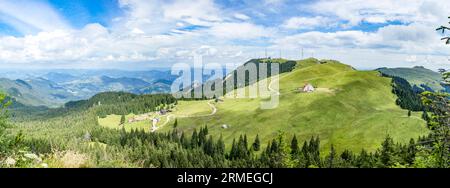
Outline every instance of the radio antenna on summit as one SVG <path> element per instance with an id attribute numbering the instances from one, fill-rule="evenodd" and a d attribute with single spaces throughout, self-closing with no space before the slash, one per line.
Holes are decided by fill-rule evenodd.
<path id="1" fill-rule="evenodd" d="M 302 48 L 301 53 L 301 58 L 304 59 L 304 48 Z"/>

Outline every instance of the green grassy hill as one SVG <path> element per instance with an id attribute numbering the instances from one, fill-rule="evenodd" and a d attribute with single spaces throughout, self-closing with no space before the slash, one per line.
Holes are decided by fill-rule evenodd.
<path id="1" fill-rule="evenodd" d="M 240 135 L 246 134 L 250 145 L 258 134 L 263 149 L 269 141 L 277 137 L 283 131 L 288 142 L 295 133 L 300 144 L 314 136 L 320 136 L 321 156 L 326 156 L 329 152 L 332 143 L 339 153 L 346 148 L 358 153 L 363 148 L 372 152 L 379 148 L 388 134 L 397 142 L 407 143 L 411 138 L 416 139 L 429 133 L 420 113 L 413 112 L 408 118 L 408 111 L 402 109 L 395 104 L 397 98 L 392 92 L 392 82 L 390 78 L 382 77 L 378 71 L 356 71 L 350 66 L 333 61 L 321 61 L 314 59 L 296 61 L 295 69 L 279 74 L 280 90 L 280 100 L 279 107 L 271 110 L 260 109 L 261 102 L 267 100 L 263 98 L 228 99 L 214 100 L 177 101 L 170 95 L 137 95 L 120 92 L 101 93 L 88 100 L 66 103 L 65 107 L 54 109 L 29 109 L 25 104 L 10 110 L 12 111 L 28 109 L 17 115 L 12 121 L 12 126 L 6 131 L 12 136 L 22 132 L 25 136 L 25 144 L 34 152 L 51 156 L 45 160 L 51 167 L 70 167 L 74 165 L 65 163 L 67 154 L 75 153 L 83 159 L 77 167 L 166 167 L 163 160 L 168 159 L 173 151 L 186 152 L 172 141 L 153 140 L 157 138 L 170 137 L 183 131 L 188 139 L 195 128 L 198 132 L 202 126 L 208 125 L 209 135 L 216 139 L 222 136 L 226 149 L 230 151 L 233 139 L 238 139 Z M 197 155 L 200 148 L 195 148 L 187 153 L 194 165 L 189 167 L 211 167 L 219 163 L 209 156 Z M 146 134 L 132 130 L 151 131 L 151 121 L 154 117 L 160 119 L 156 133 L 172 133 L 170 134 Z M 297 91 L 306 83 L 310 83 L 316 87 L 316 91 L 312 93 L 301 93 Z M 169 113 L 156 113 L 161 107 L 170 109 Z M 148 117 L 142 121 L 128 121 L 140 118 L 144 113 Z M 122 113 L 125 117 L 125 123 L 120 125 Z M 175 119 L 178 132 L 173 131 Z M 31 118 L 23 118 L 22 114 L 29 114 Z M 274 63 L 289 63 L 293 61 L 282 61 Z M 268 78 L 269 83 L 276 79 Z M 196 162 L 210 161 L 204 164 Z M 122 128 L 129 133 L 121 132 Z M 246 89 L 252 85 L 238 89 Z"/>
<path id="2" fill-rule="evenodd" d="M 169 114 L 159 115 L 144 107 L 132 97 L 119 97 L 125 94 L 115 94 L 120 100 L 99 95 L 87 101 L 82 101 L 66 104 L 66 107 L 79 106 L 88 108 L 100 104 L 96 108 L 102 112 L 97 118 L 96 126 L 109 127 L 115 129 L 120 129 L 120 116 L 115 114 L 124 114 L 123 109 L 128 109 L 130 114 L 125 117 L 127 121 L 136 114 L 143 113 L 151 113 L 161 119 L 157 132 L 167 132 L 173 130 L 173 124 L 176 118 L 178 122 L 178 129 L 190 135 L 194 129 L 198 130 L 203 126 L 208 125 L 209 132 L 216 138 L 222 135 L 227 147 L 231 146 L 231 142 L 242 134 L 247 134 L 250 143 L 258 134 L 263 145 L 278 135 L 280 131 L 285 132 L 289 138 L 296 134 L 300 142 L 308 140 L 313 136 L 320 136 L 322 152 L 327 152 L 332 144 L 339 150 L 346 148 L 357 151 L 363 148 L 372 151 L 380 147 L 380 144 L 388 134 L 398 142 L 408 142 L 410 138 L 416 139 L 420 136 L 428 134 L 428 130 L 420 114 L 414 112 L 408 118 L 408 111 L 401 108 L 395 104 L 396 97 L 392 92 L 391 78 L 381 77 L 378 71 L 357 71 L 350 66 L 333 61 L 321 61 L 314 59 L 296 61 L 295 69 L 289 72 L 285 72 L 279 75 L 280 91 L 280 102 L 278 108 L 267 110 L 260 109 L 261 102 L 265 100 L 260 98 L 230 99 L 226 98 L 217 102 L 209 100 L 199 101 L 179 101 Z M 151 125 L 150 120 L 125 124 L 125 130 L 138 129 L 150 131 Z M 317 90 L 312 93 L 299 93 L 298 89 L 306 83 L 311 83 Z M 284 63 L 293 61 L 281 61 L 278 63 Z M 222 125 L 228 125 L 225 130 Z M 240 89 L 247 90 L 248 86 Z M 132 109 L 139 107 L 140 110 Z"/>
<path id="3" fill-rule="evenodd" d="M 420 87 L 423 89 L 427 89 L 422 87 L 424 86 L 423 85 L 430 88 L 435 91 L 439 91 L 444 90 L 444 88 L 440 83 L 442 79 L 442 75 L 438 73 L 423 67 L 415 67 L 411 68 L 381 68 L 376 70 L 388 75 L 400 77 L 405 79 L 413 85 L 417 85 L 415 86 Z"/>
<path id="4" fill-rule="evenodd" d="M 407 142 L 411 138 L 417 138 L 428 133 L 425 123 L 420 117 L 420 113 L 413 113 L 411 117 L 407 117 L 408 111 L 402 109 L 395 104 L 396 95 L 392 94 L 391 79 L 379 76 L 377 71 L 356 71 L 352 67 L 333 61 L 328 61 L 320 63 L 310 59 L 306 61 L 298 61 L 297 68 L 290 72 L 280 74 L 280 103 L 278 108 L 271 110 L 260 110 L 260 102 L 265 99 L 224 99 L 223 102 L 213 103 L 218 111 L 212 115 L 200 116 L 193 114 L 187 114 L 178 117 L 178 129 L 188 132 L 198 129 L 202 126 L 207 125 L 211 134 L 217 136 L 222 135 L 226 142 L 230 143 L 241 134 L 247 134 L 251 142 L 259 133 L 262 143 L 266 143 L 277 135 L 280 130 L 291 136 L 295 133 L 300 141 L 308 140 L 313 136 L 320 136 L 323 151 L 327 151 L 332 143 L 338 148 L 347 148 L 357 151 L 363 148 L 374 151 L 388 134 L 399 142 Z M 206 104 L 202 108 L 190 101 L 181 103 L 176 107 L 175 112 L 180 111 L 188 112 L 195 106 L 196 114 L 209 114 L 213 111 L 207 104 L 208 100 L 202 102 Z M 307 82 L 313 84 L 318 90 L 313 93 L 299 93 L 295 91 Z M 172 126 L 165 126 L 159 131 L 166 131 L 173 130 Z M 221 125 L 228 125 L 228 129 L 223 129 Z"/>

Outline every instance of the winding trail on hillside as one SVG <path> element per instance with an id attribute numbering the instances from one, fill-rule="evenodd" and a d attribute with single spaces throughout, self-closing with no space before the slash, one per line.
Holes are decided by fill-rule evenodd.
<path id="1" fill-rule="evenodd" d="M 276 77 L 273 81 L 271 78 L 271 81 L 268 87 L 268 89 L 272 92 L 277 94 L 274 95 L 281 95 L 280 91 L 279 93 L 279 87 L 278 90 L 273 89 L 272 85 L 273 85 L 275 81 L 277 81 L 279 85 L 280 76 L 276 76 Z"/>
<path id="2" fill-rule="evenodd" d="M 192 118 L 205 117 L 212 116 L 216 114 L 218 110 L 217 110 L 216 106 L 211 103 L 213 101 L 208 101 L 207 103 L 209 107 L 213 110 L 212 111 L 210 114 L 200 115 L 179 115 L 176 117 L 183 118 Z"/>
<path id="3" fill-rule="evenodd" d="M 162 125 L 158 126 L 153 130 L 150 132 L 155 132 L 159 129 L 160 129 L 170 123 L 173 118 L 190 118 L 207 117 L 212 116 L 216 114 L 218 110 L 217 110 L 216 106 L 211 103 L 213 101 L 208 101 L 207 104 L 211 107 L 212 111 L 210 114 L 202 115 L 190 115 L 192 116 L 187 115 L 181 116 L 183 115 L 178 115 L 178 116 L 173 114 L 167 115 L 166 121 Z"/>

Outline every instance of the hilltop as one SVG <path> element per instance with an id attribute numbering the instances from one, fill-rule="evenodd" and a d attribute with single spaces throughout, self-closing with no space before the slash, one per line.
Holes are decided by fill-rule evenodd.
<path id="1" fill-rule="evenodd" d="M 446 88 L 442 85 L 441 84 L 442 79 L 442 75 L 438 73 L 420 66 L 415 66 L 417 67 L 409 68 L 382 68 L 376 69 L 386 75 L 400 77 L 405 79 L 409 82 L 414 86 L 423 89 L 421 90 L 441 91 L 445 91 L 450 92 L 450 88 Z"/>
<path id="2" fill-rule="evenodd" d="M 299 61 L 281 60 L 254 59 L 246 63 L 256 63 L 260 62 L 279 63 L 285 65 L 279 76 L 280 88 L 280 103 L 278 108 L 270 110 L 260 109 L 260 103 L 267 99 L 232 99 L 222 98 L 216 101 L 181 101 L 175 106 L 169 123 L 157 131 L 164 132 L 173 130 L 172 124 L 176 118 L 178 124 L 177 129 L 189 133 L 203 126 L 207 125 L 211 134 L 216 137 L 222 135 L 226 143 L 230 144 L 237 136 L 245 134 L 252 140 L 258 135 L 262 141 L 263 145 L 275 137 L 280 131 L 286 133 L 291 137 L 295 134 L 301 142 L 308 140 L 313 136 L 320 136 L 323 150 L 327 152 L 332 143 L 339 149 L 346 148 L 357 151 L 363 148 L 373 151 L 379 147 L 379 143 L 388 135 L 392 136 L 396 141 L 404 143 L 408 142 L 410 138 L 417 138 L 428 133 L 425 123 L 421 118 L 421 113 L 415 112 L 408 118 L 408 110 L 402 109 L 396 105 L 397 96 L 392 93 L 391 78 L 382 77 L 377 71 L 357 71 L 353 67 L 331 60 L 308 59 Z M 310 83 L 317 89 L 314 93 L 299 93 L 298 90 L 306 83 Z M 261 80 L 247 80 L 246 86 L 237 89 L 248 89 L 249 85 L 258 84 Z M 118 121 L 118 116 L 109 118 Z M 213 108 L 207 104 L 213 104 Z"/>
<path id="3" fill-rule="evenodd" d="M 289 69 L 279 75 L 280 90 L 277 94 L 280 98 L 279 108 L 264 110 L 259 107 L 264 98 L 242 99 L 221 98 L 216 100 L 175 100 L 171 94 L 151 95 L 139 95 L 122 92 L 108 92 L 98 94 L 87 100 L 70 102 L 57 109 L 31 107 L 17 103 L 13 109 L 13 125 L 9 130 L 10 134 L 24 133 L 27 143 L 35 153 L 51 155 L 49 167 L 66 167 L 64 157 L 53 151 L 76 151 L 83 160 L 75 166 L 118 167 L 140 166 L 144 167 L 167 166 L 165 160 L 170 160 L 174 150 L 183 153 L 187 150 L 194 167 L 210 167 L 239 166 L 244 164 L 236 163 L 210 162 L 215 158 L 199 153 L 198 149 L 207 151 L 208 147 L 191 145 L 194 138 L 194 129 L 206 142 L 205 126 L 207 126 L 208 143 L 217 139 L 217 145 L 222 147 L 221 152 L 232 153 L 233 139 L 242 144 L 244 141 L 240 135 L 245 135 L 246 142 L 250 145 L 258 134 L 262 149 L 284 132 L 285 141 L 290 141 L 295 133 L 300 146 L 304 143 L 317 145 L 314 150 L 320 151 L 322 157 L 329 153 L 332 144 L 338 153 L 351 151 L 360 152 L 362 148 L 369 152 L 377 150 L 388 135 L 396 142 L 407 144 L 411 138 L 417 139 L 430 133 L 421 117 L 421 112 L 411 112 L 410 117 L 408 111 L 396 105 L 397 96 L 391 91 L 397 89 L 391 78 L 381 76 L 378 71 L 358 71 L 350 66 L 332 60 L 320 61 L 314 58 L 298 61 L 271 62 L 286 64 Z M 298 92 L 305 83 L 310 84 L 316 89 L 311 93 Z M 158 118 L 157 129 L 152 129 L 152 120 Z M 277 79 L 268 78 L 268 88 Z M 252 85 L 265 81 L 259 78 Z M 273 161 L 262 166 L 274 166 Z M 184 163 L 175 165 L 184 167 L 190 165 Z M 251 84 L 236 89 L 247 89 Z M 320 138 L 320 145 L 317 138 L 312 141 L 311 137 Z M 398 82 L 403 86 L 409 85 Z"/>

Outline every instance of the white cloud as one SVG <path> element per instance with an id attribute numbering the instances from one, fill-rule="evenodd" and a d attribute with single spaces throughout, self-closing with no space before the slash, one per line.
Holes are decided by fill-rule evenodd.
<path id="1" fill-rule="evenodd" d="M 250 17 L 244 14 L 240 13 L 236 13 L 235 15 L 234 13 L 234 17 L 240 20 L 249 20 L 250 18 Z"/>
<path id="2" fill-rule="evenodd" d="M 285 45 L 293 47 L 306 46 L 314 48 L 325 47 L 348 48 L 374 49 L 381 50 L 390 50 L 398 52 L 417 53 L 433 53 L 446 46 L 439 42 L 439 35 L 435 32 L 433 27 L 429 27 L 419 24 L 412 24 L 410 25 L 391 25 L 381 28 L 375 32 L 365 32 L 357 30 L 330 32 L 322 32 L 314 31 L 288 36 L 275 40 L 275 43 L 279 46 Z"/>
<path id="3" fill-rule="evenodd" d="M 319 27 L 326 28 L 330 27 L 334 27 L 337 25 L 329 18 L 328 18 L 320 16 L 315 16 L 317 17 L 293 17 L 289 19 L 284 22 L 283 27 L 289 29 L 298 29 L 296 30 L 303 29 L 313 29 Z"/>
<path id="4" fill-rule="evenodd" d="M 375 40 L 376 36 L 373 34 L 360 31 L 340 31 L 333 33 L 331 32 L 327 33 L 314 31 L 284 37 L 280 39 L 275 40 L 275 44 L 280 47 L 289 48 L 293 49 L 294 48 L 308 47 L 311 48 L 331 47 L 342 48 L 347 48 L 367 46 L 370 42 Z"/>
<path id="5" fill-rule="evenodd" d="M 160 64 L 182 61 L 188 61 L 193 52 L 200 52 L 216 63 L 233 61 L 242 62 L 250 58 L 263 57 L 265 47 L 277 52 L 281 49 L 289 58 L 299 58 L 299 48 L 305 48 L 308 54 L 313 54 L 322 58 L 335 58 L 359 67 L 395 66 L 422 63 L 426 65 L 441 65 L 449 62 L 442 62 L 450 53 L 449 47 L 440 42 L 438 33 L 434 32 L 435 27 L 447 23 L 446 15 L 450 2 L 443 2 L 432 0 L 401 0 L 397 1 L 379 0 L 350 0 L 320 1 L 309 4 L 289 4 L 289 7 L 303 7 L 306 16 L 297 16 L 288 18 L 252 17 L 258 13 L 241 10 L 222 9 L 212 0 L 197 0 L 193 1 L 179 0 L 166 1 L 160 0 L 119 0 L 119 5 L 125 12 L 124 16 L 113 19 L 113 25 L 107 28 L 99 24 L 89 24 L 81 29 L 71 29 L 59 15 L 47 5 L 40 3 L 40 10 L 28 10 L 27 6 L 20 7 L 11 2 L 0 4 L 0 20 L 26 33 L 32 33 L 22 37 L 0 36 L 0 61 L 6 63 L 26 63 L 30 64 L 63 63 L 78 65 L 81 61 L 87 64 L 100 63 L 107 65 L 112 62 L 156 62 Z M 402 25 L 388 25 L 373 31 L 351 29 L 363 22 L 374 23 L 388 23 L 392 21 L 407 23 Z M 284 0 L 265 0 L 262 4 L 269 6 L 270 15 L 283 14 L 281 9 L 286 8 Z M 320 28 L 333 28 L 339 31 L 327 32 L 320 32 Z M 190 28 L 194 25 L 204 26 Z M 277 21 L 285 19 L 282 23 Z M 416 57 L 414 62 L 411 57 Z M 27 10 L 26 14 L 21 10 Z"/>
<path id="6" fill-rule="evenodd" d="M 222 21 L 219 15 L 219 9 L 216 8 L 214 2 L 210 0 L 195 0 L 189 1 L 181 0 L 177 0 L 172 3 L 164 5 L 162 8 L 164 12 L 164 17 L 168 19 L 177 20 L 181 20 L 194 25 L 209 25 L 209 22 L 213 22 Z"/>
<path id="7" fill-rule="evenodd" d="M 285 0 L 265 0 L 263 1 L 265 5 L 279 5 L 283 3 L 284 3 Z"/>
<path id="8" fill-rule="evenodd" d="M 249 23 L 221 23 L 213 26 L 208 30 L 208 33 L 213 36 L 223 39 L 256 39 L 262 37 L 271 37 L 274 33 L 274 31 L 268 28 L 267 28 Z"/>
<path id="9" fill-rule="evenodd" d="M 413 55 L 409 56 L 404 60 L 407 62 L 416 62 L 417 60 L 417 56 Z"/>
<path id="10" fill-rule="evenodd" d="M 389 21 L 398 21 L 406 23 L 416 22 L 431 23 L 435 23 L 446 18 L 445 12 L 450 6 L 450 2 L 437 0 L 398 0 L 394 1 L 390 0 L 336 0 L 332 1 L 322 0 L 305 8 L 317 14 L 323 14 L 336 17 L 341 20 L 349 22 L 347 26 L 355 26 L 364 21 L 371 23 L 385 23 Z"/>
<path id="11" fill-rule="evenodd" d="M 9 24 L 19 31 L 26 34 L 30 34 L 36 31 L 50 31 L 60 29 L 69 29 L 71 28 L 63 18 L 51 7 L 47 4 L 42 2 L 36 1 L 12 0 L 2 0 L 0 4 L 0 20 Z"/>
<path id="12" fill-rule="evenodd" d="M 125 21 L 126 28 L 146 28 L 147 32 L 154 33 L 160 33 L 165 30 L 170 30 L 171 27 L 178 25 L 180 26 L 185 24 L 208 26 L 212 24 L 210 23 L 221 21 L 220 10 L 217 8 L 212 0 L 194 0 L 190 1 L 182 0 L 167 1 L 157 0 L 120 0 L 119 4 L 123 9 L 127 10 L 127 15 L 129 16 Z"/>

